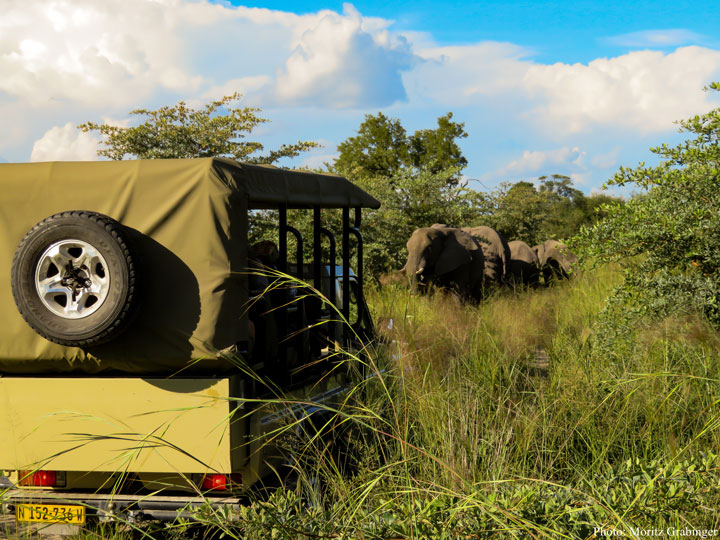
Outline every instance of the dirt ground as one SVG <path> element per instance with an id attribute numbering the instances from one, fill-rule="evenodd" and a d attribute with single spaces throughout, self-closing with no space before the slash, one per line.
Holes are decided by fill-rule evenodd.
<path id="1" fill-rule="evenodd" d="M 14 516 L 6 515 L 0 508 L 0 539 L 4 540 L 7 539 L 13 539 L 18 538 L 16 528 L 16 522 Z"/>

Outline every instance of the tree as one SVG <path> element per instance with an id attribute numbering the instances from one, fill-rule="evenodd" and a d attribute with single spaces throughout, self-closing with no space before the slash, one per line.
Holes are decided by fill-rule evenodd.
<path id="1" fill-rule="evenodd" d="M 403 166 L 407 164 L 409 157 L 409 146 L 406 132 L 399 120 L 390 118 L 379 112 L 377 116 L 367 115 L 359 128 L 356 136 L 347 139 L 338 145 L 339 156 L 336 160 L 334 165 L 335 169 L 349 175 L 354 176 L 370 177 L 381 176 L 389 178 L 398 173 Z"/>
<path id="2" fill-rule="evenodd" d="M 454 122 L 452 112 L 437 119 L 437 128 L 419 130 L 409 136 L 399 120 L 380 113 L 366 116 L 355 136 L 350 137 L 338 145 L 339 155 L 334 164 L 333 169 L 351 180 L 381 201 L 383 206 L 378 210 L 366 212 L 363 221 L 366 266 L 370 272 L 378 273 L 403 266 L 406 255 L 405 243 L 414 229 L 440 222 L 461 226 L 475 221 L 486 209 L 485 196 L 468 188 L 467 184 L 460 181 L 461 170 L 468 164 L 456 140 L 467 136 L 462 123 Z"/>
<path id="3" fill-rule="evenodd" d="M 547 214 L 547 197 L 543 194 L 538 192 L 531 182 L 518 182 L 513 184 L 509 183 L 504 183 L 492 194 L 493 208 L 488 224 L 499 231 L 508 241 L 515 240 L 521 240 L 531 245 L 544 241 L 541 237 L 541 226 Z"/>
<path id="4" fill-rule="evenodd" d="M 489 194 L 492 210 L 487 223 L 497 229 L 509 240 L 522 240 L 531 245 L 543 242 L 548 239 L 566 240 L 577 234 L 583 226 L 590 226 L 603 216 L 604 209 L 603 204 L 614 203 L 622 204 L 622 199 L 603 194 L 584 195 L 581 191 L 573 187 L 571 178 L 563 175 L 539 176 L 537 189 L 532 182 L 502 183 L 500 188 Z"/>
<path id="5" fill-rule="evenodd" d="M 541 227 L 541 240 L 550 239 L 566 239 L 577 233 L 583 224 L 589 223 L 592 216 L 588 206 L 588 200 L 581 191 L 573 187 L 571 178 L 564 175 L 554 174 L 549 177 L 545 176 L 540 176 L 538 190 L 546 199 L 545 217 Z"/>
<path id="6" fill-rule="evenodd" d="M 453 115 L 450 111 L 447 115 L 437 118 L 438 127 L 434 129 L 417 130 L 409 140 L 410 152 L 410 158 L 413 166 L 424 169 L 431 173 L 436 173 L 453 168 L 457 168 L 459 172 L 467 166 L 467 161 L 455 139 L 468 137 L 464 127 L 464 123 L 457 123 L 452 121 Z M 457 174 L 450 179 L 456 183 L 458 179 Z"/>
<path id="7" fill-rule="evenodd" d="M 446 180 L 450 183 L 457 183 L 460 177 L 460 172 L 468 163 L 455 139 L 467 137 L 463 123 L 452 122 L 452 112 L 437 119 L 438 128 L 418 130 L 410 137 L 399 120 L 390 118 L 380 112 L 375 116 L 367 114 L 356 135 L 347 139 L 338 145 L 339 155 L 334 164 L 334 169 L 354 179 L 373 177 L 383 177 L 389 180 L 407 169 L 413 168 L 434 174 L 453 169 L 457 171 L 452 177 Z"/>
<path id="8" fill-rule="evenodd" d="M 121 161 L 127 157 L 145 159 L 217 157 L 228 157 L 243 161 L 259 163 L 273 163 L 283 157 L 295 157 L 301 153 L 319 145 L 315 142 L 301 141 L 295 144 L 285 145 L 264 155 L 252 156 L 264 150 L 262 143 L 244 140 L 258 125 L 269 121 L 257 115 L 261 110 L 257 108 L 230 106 L 241 99 L 241 94 L 235 93 L 219 100 L 213 101 L 198 109 L 190 108 L 183 100 L 173 106 L 164 106 L 157 110 L 135 109 L 129 113 L 146 117 L 145 121 L 135 127 L 125 127 L 87 122 L 78 126 L 83 132 L 97 131 L 104 137 L 103 148 L 98 151 L 98 155 Z"/>
<path id="9" fill-rule="evenodd" d="M 624 283 L 618 290 L 616 298 L 630 314 L 662 317 L 673 313 L 698 310 L 720 325 L 720 178 L 720 108 L 680 122 L 681 131 L 695 136 L 674 147 L 664 145 L 650 149 L 663 159 L 657 166 L 647 167 L 642 163 L 635 169 L 622 168 L 607 184 L 622 186 L 634 184 L 645 191 L 641 196 L 635 197 L 623 205 L 616 204 L 605 207 L 608 216 L 591 228 L 584 229 L 577 246 L 600 262 L 619 261 L 624 267 Z M 714 82 L 709 89 L 720 91 L 720 85 Z"/>
<path id="10" fill-rule="evenodd" d="M 452 179 L 457 176 L 457 169 L 436 171 L 423 167 L 400 170 L 390 181 L 384 177 L 367 177 L 358 181 L 358 185 L 383 203 L 379 210 L 365 211 L 363 221 L 363 233 L 365 240 L 365 257 L 368 271 L 375 274 L 402 267 L 407 257 L 406 242 L 416 228 L 441 223 L 459 227 L 479 220 L 489 210 L 485 195 L 469 188 L 465 182 L 453 183 Z"/>

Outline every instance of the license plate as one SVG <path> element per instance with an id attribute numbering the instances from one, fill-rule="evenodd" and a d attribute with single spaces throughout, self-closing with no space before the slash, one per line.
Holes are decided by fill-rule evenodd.
<path id="1" fill-rule="evenodd" d="M 85 506 L 69 505 L 41 504 L 20 504 L 16 506 L 16 516 L 18 522 L 62 523 L 80 524 L 84 524 L 86 520 L 85 510 Z"/>

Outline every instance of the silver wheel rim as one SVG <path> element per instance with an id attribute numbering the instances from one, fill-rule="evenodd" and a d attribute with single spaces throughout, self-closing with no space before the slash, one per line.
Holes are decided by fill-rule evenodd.
<path id="1" fill-rule="evenodd" d="M 81 240 L 67 239 L 56 242 L 47 248 L 40 257 L 35 274 L 35 284 L 38 295 L 45 306 L 53 313 L 65 319 L 79 319 L 89 316 L 102 306 L 108 295 L 110 284 L 110 276 L 108 266 L 104 258 L 96 248 Z"/>

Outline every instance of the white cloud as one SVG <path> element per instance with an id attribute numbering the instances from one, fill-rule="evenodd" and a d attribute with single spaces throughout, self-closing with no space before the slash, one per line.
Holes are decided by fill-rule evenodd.
<path id="1" fill-rule="evenodd" d="M 477 103 L 489 97 L 503 96 L 509 92 L 517 94 L 519 84 L 532 63 L 525 59 L 532 53 L 527 49 L 510 43 L 483 42 L 464 46 L 426 47 L 416 53 L 424 60 L 404 78 L 413 101 L 429 98 L 437 102 L 455 106 Z"/>
<path id="2" fill-rule="evenodd" d="M 612 168 L 618 165 L 618 161 L 620 154 L 620 148 L 616 146 L 616 147 L 609 151 L 599 154 L 593 156 L 590 162 L 592 166 L 598 168 L 603 169 L 607 169 Z"/>
<path id="3" fill-rule="evenodd" d="M 72 123 L 68 123 L 61 127 L 56 126 L 50 129 L 38 140 L 34 143 L 31 154 L 30 161 L 34 162 L 43 161 L 90 161 L 98 159 L 97 152 L 99 141 L 89 133 L 79 131 Z"/>
<path id="4" fill-rule="evenodd" d="M 525 150 L 520 158 L 511 162 L 500 170 L 497 174 L 506 175 L 504 174 L 546 173 L 551 174 L 557 171 L 558 167 L 564 167 L 572 166 L 581 167 L 586 154 L 577 147 L 564 147 L 547 151 L 536 150 L 534 151 Z M 552 171 L 548 171 L 547 168 L 552 168 Z"/>
<path id="5" fill-rule="evenodd" d="M 569 175 L 574 184 L 578 186 L 587 186 L 591 177 L 591 173 L 582 173 L 574 172 Z"/>
<path id="6" fill-rule="evenodd" d="M 129 106 L 144 101 L 158 91 L 179 93 L 186 99 L 216 91 L 262 92 L 267 107 L 269 95 L 281 103 L 306 103 L 336 107 L 383 106 L 405 98 L 400 72 L 411 65 L 412 55 L 406 42 L 388 33 L 386 20 L 363 17 L 348 4 L 342 15 L 328 10 L 306 15 L 198 1 L 170 0 L 10 0 L 0 20 L 0 91 L 35 105 L 73 101 L 91 105 Z"/>
<path id="7" fill-rule="evenodd" d="M 720 51 L 696 46 L 680 48 L 668 54 L 658 51 L 637 51 L 613 58 L 601 58 L 585 64 L 541 64 L 531 60 L 531 51 L 511 44 L 497 43 L 478 43 L 473 45 L 423 49 L 419 53 L 425 61 L 405 77 L 412 101 L 432 100 L 450 107 L 466 106 L 485 107 L 494 115 L 500 110 L 510 123 L 519 123 L 552 136 L 556 140 L 603 126 L 609 126 L 642 134 L 674 130 L 674 121 L 708 110 L 712 105 L 702 88 L 720 75 Z"/>
<path id="8" fill-rule="evenodd" d="M 702 36 L 686 29 L 666 29 L 664 30 L 651 30 L 634 32 L 605 38 L 605 42 L 612 45 L 636 48 L 642 48 L 677 46 L 685 45 L 689 43 L 696 43 L 702 40 Z"/>
<path id="9" fill-rule="evenodd" d="M 696 47 L 685 47 L 668 54 L 655 51 L 640 51 L 609 59 L 597 59 L 587 65 L 577 64 L 532 65 L 521 82 L 534 103 L 529 116 L 555 134 L 569 134 L 582 132 L 597 126 L 610 125 L 640 133 L 658 132 L 672 130 L 674 121 L 709 109 L 710 105 L 701 89 L 720 73 L 720 51 Z"/>
<path id="10" fill-rule="evenodd" d="M 299 165 L 299 168 L 314 169 L 318 169 L 325 170 L 325 164 L 332 164 L 339 155 L 338 153 L 328 153 L 326 152 L 321 154 L 312 154 L 303 159 Z"/>
<path id="11" fill-rule="evenodd" d="M 91 0 L 11 0 L 5 1 L 0 22 L 0 71 L 4 74 L 0 81 L 0 90 L 36 105 L 49 103 L 73 101 L 88 104 L 131 104 L 150 95 L 157 87 L 175 90 L 197 88 L 204 78 L 187 71 L 182 55 L 188 44 L 183 42 L 181 23 L 184 11 L 194 9 L 192 5 L 171 0 L 156 2 L 138 0 L 109 0 L 101 3 Z"/>
<path id="12" fill-rule="evenodd" d="M 326 106 L 337 108 L 377 106 L 385 106 L 406 98 L 400 72 L 410 68 L 413 62 L 413 55 L 407 42 L 402 38 L 394 38 L 376 21 L 368 26 L 358 12 L 347 3 L 343 15 L 327 12 L 295 42 L 294 50 L 285 63 L 284 69 L 278 73 L 275 94 L 278 101 L 282 103 L 300 105 L 322 103 Z"/>
<path id="13" fill-rule="evenodd" d="M 190 102 L 191 106 L 198 106 L 202 103 L 204 103 L 209 99 L 218 99 L 232 94 L 238 92 L 244 96 L 266 90 L 270 85 L 272 81 L 271 77 L 263 75 L 251 76 L 231 79 L 221 84 L 213 86 L 205 91 L 202 95 L 202 99 L 194 100 L 198 103 Z"/>

